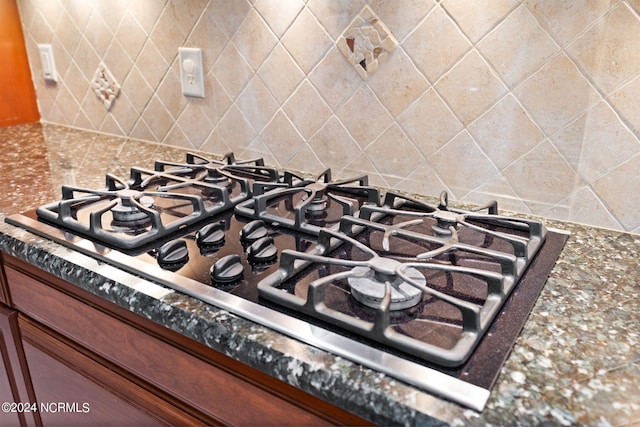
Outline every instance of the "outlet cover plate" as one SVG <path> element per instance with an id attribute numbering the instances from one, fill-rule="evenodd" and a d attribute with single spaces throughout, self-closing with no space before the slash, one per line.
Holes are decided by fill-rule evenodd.
<path id="1" fill-rule="evenodd" d="M 202 58 L 202 53 L 200 48 L 195 48 L 179 47 L 179 60 L 182 89 L 183 95 L 193 97 L 205 98 Z"/>

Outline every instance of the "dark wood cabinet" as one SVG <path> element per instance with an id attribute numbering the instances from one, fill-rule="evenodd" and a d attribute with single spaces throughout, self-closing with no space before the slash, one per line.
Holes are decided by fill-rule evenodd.
<path id="1" fill-rule="evenodd" d="M 24 356 L 21 349 L 18 327 L 18 312 L 0 304 L 0 404 L 4 405 L 0 414 L 0 426 L 32 425 L 36 425 L 37 414 L 26 411 L 19 411 L 16 405 L 29 402 L 33 397 L 32 390 L 28 389 L 29 379 L 24 376 Z"/>
<path id="2" fill-rule="evenodd" d="M 18 323 L 25 360 L 30 372 L 35 397 L 41 402 L 66 402 L 77 407 L 63 414 L 40 413 L 44 425 L 71 424 L 95 425 L 109 423 L 138 425 L 175 424 L 276 425 L 328 425 L 335 424 L 364 425 L 366 421 L 181 335 L 63 281 L 15 258 L 3 254 L 7 298 L 18 313 Z M 84 411 L 83 403 L 90 411 Z"/>

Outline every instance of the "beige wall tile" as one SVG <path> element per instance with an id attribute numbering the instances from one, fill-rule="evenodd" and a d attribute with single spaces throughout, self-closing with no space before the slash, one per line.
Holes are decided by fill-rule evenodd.
<path id="1" fill-rule="evenodd" d="M 262 157 L 271 164 L 314 172 L 329 166 L 338 178 L 367 173 L 372 184 L 436 195 L 444 188 L 467 203 L 481 203 L 493 197 L 510 209 L 638 232 L 637 200 L 628 195 L 638 186 L 633 175 L 640 155 L 640 82 L 640 23 L 638 1 L 584 0 L 440 0 L 361 1 L 279 0 L 18 0 L 42 120 L 184 147 Z M 393 53 L 363 80 L 336 47 L 338 39 L 367 4 L 399 42 Z M 203 48 L 206 98 L 202 99 L 182 96 L 176 50 L 183 45 Z M 109 112 L 87 86 L 100 62 L 105 62 L 123 88 Z M 56 84 L 44 83 L 36 44 L 52 43 L 60 79 Z"/>

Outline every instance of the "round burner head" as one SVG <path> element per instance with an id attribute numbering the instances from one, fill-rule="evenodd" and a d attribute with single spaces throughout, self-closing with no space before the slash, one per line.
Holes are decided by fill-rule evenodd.
<path id="1" fill-rule="evenodd" d="M 117 205 L 112 208 L 111 211 L 114 221 L 121 223 L 135 223 L 139 221 L 143 221 L 149 217 L 146 212 L 142 211 L 131 202 L 131 197 L 135 198 L 140 204 L 148 208 L 152 207 L 154 203 L 154 199 L 149 196 L 141 196 L 139 192 L 132 190 L 124 190 L 119 193 L 119 199 Z"/>
<path id="2" fill-rule="evenodd" d="M 351 294 L 357 301 L 371 308 L 378 308 L 385 294 L 385 281 L 389 281 L 391 286 L 391 299 L 390 310 L 394 311 L 406 309 L 416 305 L 422 300 L 422 291 L 406 282 L 394 274 L 389 275 L 377 273 L 368 267 L 362 266 L 356 267 L 352 270 L 353 276 L 348 278 L 348 282 L 351 288 Z M 422 285 L 426 285 L 426 278 L 416 269 L 410 268 L 406 271 L 416 283 Z"/>

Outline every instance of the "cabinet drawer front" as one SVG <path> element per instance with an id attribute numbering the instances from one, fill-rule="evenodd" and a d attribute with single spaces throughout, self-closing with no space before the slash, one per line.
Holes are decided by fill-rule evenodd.
<path id="1" fill-rule="evenodd" d="M 143 330 L 122 321 L 71 296 L 59 291 L 20 271 L 4 266 L 12 304 L 27 315 L 136 376 L 202 412 L 224 423 L 235 424 L 314 425 L 328 424 L 327 418 L 335 420 L 335 414 L 326 414 L 326 418 L 310 412 L 236 375 L 223 367 L 215 366 L 211 361 L 184 351 L 174 345 L 151 336 Z M 214 361 L 224 356 L 210 349 Z M 344 421 L 349 418 L 349 414 L 337 415 Z M 350 421 L 359 420 L 353 416 Z"/>

